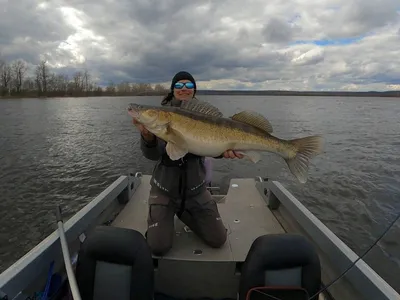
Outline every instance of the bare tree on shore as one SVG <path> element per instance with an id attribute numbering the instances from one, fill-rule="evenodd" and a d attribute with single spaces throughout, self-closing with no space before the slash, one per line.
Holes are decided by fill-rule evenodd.
<path id="1" fill-rule="evenodd" d="M 16 94 L 20 94 L 21 92 L 25 74 L 27 70 L 27 68 L 26 63 L 21 60 L 17 60 L 17 61 L 12 62 L 11 66 L 12 76 L 13 89 Z"/>
<path id="2" fill-rule="evenodd" d="M 36 68 L 35 73 L 35 77 L 36 87 L 33 87 L 32 91 L 36 90 L 38 96 L 47 95 L 48 89 L 47 90 L 49 78 L 49 72 L 48 68 L 46 64 L 46 61 L 42 60 Z"/>
<path id="3" fill-rule="evenodd" d="M 2 59 L 0 62 L 0 84 L 1 96 L 6 96 L 11 94 L 11 87 L 12 75 L 11 66 L 4 61 Z"/>
<path id="4" fill-rule="evenodd" d="M 117 83 L 111 82 L 106 86 L 100 87 L 93 79 L 93 77 L 87 69 L 70 74 L 63 74 L 54 72 L 49 66 L 46 60 L 42 60 L 32 71 L 32 75 L 28 77 L 28 68 L 26 63 L 22 60 L 18 60 L 8 63 L 0 58 L 0 97 L 13 97 L 17 98 L 22 97 L 79 97 L 102 96 L 159 95 L 166 95 L 167 89 L 158 83 L 153 87 L 151 83 L 137 83 L 123 82 Z"/>

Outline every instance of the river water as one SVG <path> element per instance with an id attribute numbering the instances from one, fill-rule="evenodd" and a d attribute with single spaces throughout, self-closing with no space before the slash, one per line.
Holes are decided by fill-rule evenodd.
<path id="1" fill-rule="evenodd" d="M 54 210 L 56 204 L 61 204 L 68 218 L 84 206 L 120 175 L 126 175 L 129 170 L 150 173 L 154 163 L 142 157 L 139 147 L 139 136 L 126 111 L 127 102 L 160 103 L 160 97 L 100 97 L 96 98 L 23 99 L 0 100 L 0 273 L 56 229 Z M 400 100 L 393 98 L 288 97 L 250 96 L 203 96 L 199 98 L 215 103 L 226 116 L 244 109 L 255 110 L 265 115 L 271 122 L 275 135 L 281 138 L 292 138 L 321 133 L 325 140 L 325 152 L 312 160 L 309 172 L 309 181 L 304 185 L 297 183 L 282 159 L 272 154 L 263 154 L 261 162 L 254 164 L 246 160 L 214 160 L 213 182 L 222 186 L 222 192 L 226 192 L 230 178 L 262 176 L 281 181 L 300 201 L 359 255 L 369 247 L 400 211 Z M 398 222 L 366 257 L 367 263 L 400 293 L 400 222 Z"/>

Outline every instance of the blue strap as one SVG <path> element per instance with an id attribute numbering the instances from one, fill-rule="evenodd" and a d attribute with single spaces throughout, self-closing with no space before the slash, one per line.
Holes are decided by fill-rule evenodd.
<path id="1" fill-rule="evenodd" d="M 50 265 L 50 268 L 48 274 L 46 285 L 44 292 L 43 292 L 41 300 L 48 300 L 48 294 L 50 286 L 53 273 L 54 263 L 54 261 L 52 261 Z"/>

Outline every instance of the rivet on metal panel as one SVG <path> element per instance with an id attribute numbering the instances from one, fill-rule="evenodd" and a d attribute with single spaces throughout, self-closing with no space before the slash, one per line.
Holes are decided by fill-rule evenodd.
<path id="1" fill-rule="evenodd" d="M 80 236 L 79 234 L 79 239 L 82 244 L 85 240 L 86 238 L 86 236 L 83 232 Z"/>

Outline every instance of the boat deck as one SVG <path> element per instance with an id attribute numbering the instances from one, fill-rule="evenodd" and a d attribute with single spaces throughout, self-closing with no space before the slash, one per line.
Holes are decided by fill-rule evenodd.
<path id="1" fill-rule="evenodd" d="M 262 198 L 255 185 L 256 181 L 253 179 L 231 179 L 230 186 L 226 197 L 215 197 L 222 218 L 225 226 L 228 230 L 228 236 L 227 241 L 222 248 L 216 249 L 207 246 L 175 216 L 175 235 L 172 249 L 162 258 L 167 259 L 199 261 L 219 261 L 242 262 L 244 261 L 252 243 L 258 237 L 265 234 L 284 233 L 283 229 Z M 150 188 L 150 175 L 144 175 L 141 179 L 141 183 L 134 194 L 132 198 L 113 222 L 112 226 L 135 229 L 144 234 L 147 229 L 148 200 Z"/>

